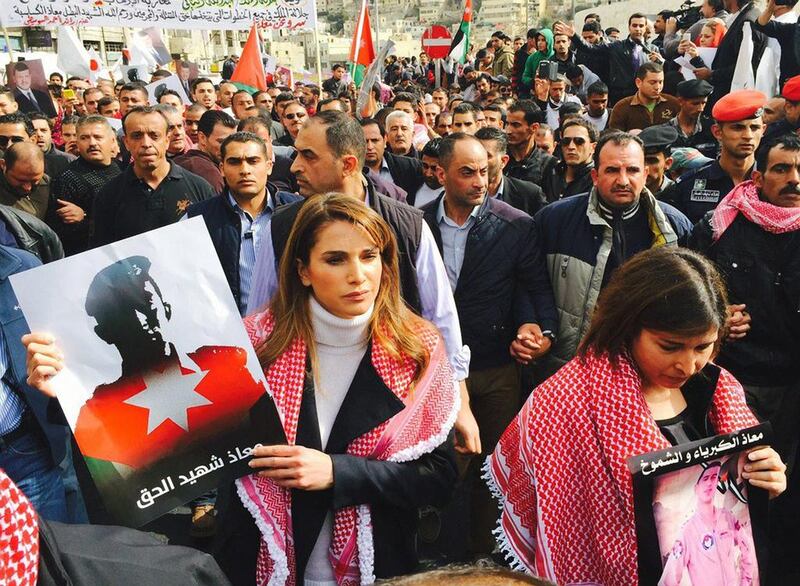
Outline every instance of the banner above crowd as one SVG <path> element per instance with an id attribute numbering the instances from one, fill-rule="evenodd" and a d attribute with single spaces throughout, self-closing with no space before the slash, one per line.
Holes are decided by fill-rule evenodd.
<path id="1" fill-rule="evenodd" d="M 157 26 L 162 28 L 243 30 L 249 28 L 255 21 L 262 29 L 310 30 L 316 28 L 316 9 L 315 0 L 29 0 L 18 2 L 0 2 L 0 21 L 6 26 L 45 26 L 49 25 L 84 26 L 114 26 L 137 27 Z"/>

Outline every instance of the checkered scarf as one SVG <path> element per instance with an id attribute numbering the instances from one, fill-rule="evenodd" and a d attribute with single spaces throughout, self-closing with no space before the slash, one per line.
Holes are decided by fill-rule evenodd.
<path id="1" fill-rule="evenodd" d="M 625 463 L 628 457 L 668 447 L 669 443 L 660 432 L 641 394 L 641 381 L 629 358 L 620 358 L 618 367 L 613 367 L 607 357 L 589 354 L 585 359 L 575 358 L 535 390 L 519 414 L 506 430 L 484 468 L 489 486 L 501 502 L 501 516 L 495 533 L 514 568 L 563 584 L 602 584 L 606 586 L 635 586 L 637 582 L 637 561 L 632 482 Z M 758 424 L 746 405 L 741 385 L 726 371 L 722 369 L 708 416 L 717 433 L 726 433 Z"/>
<path id="2" fill-rule="evenodd" d="M 419 333 L 431 356 L 429 365 L 421 378 L 412 386 L 417 365 L 409 358 L 396 360 L 380 345 L 373 341 L 371 359 L 376 372 L 394 394 L 406 404 L 405 409 L 376 428 L 357 438 L 348 446 L 346 454 L 385 461 L 408 462 L 430 452 L 446 440 L 459 408 L 459 400 L 450 366 L 440 336 L 432 329 L 427 329 Z M 237 481 L 238 492 L 245 506 L 253 515 L 262 535 L 258 558 L 256 581 L 257 586 L 292 585 L 302 582 L 302 577 L 295 576 L 295 566 L 291 519 L 291 491 L 280 487 L 271 480 L 253 474 Z M 330 554 L 337 583 L 343 586 L 374 583 L 374 553 L 369 504 L 335 510 L 333 537 Z M 295 339 L 289 347 L 266 371 L 268 389 L 281 416 L 288 443 L 295 444 L 304 383 L 307 349 L 302 339 Z M 253 345 L 259 346 L 268 338 L 273 329 L 274 319 L 270 311 L 248 317 L 244 322 Z"/>
<path id="3" fill-rule="evenodd" d="M 37 518 L 33 508 L 25 496 L 15 485 L 2 469 L 0 469 L 0 583 L 4 586 L 34 586 L 37 582 L 38 561 L 39 551 Z"/>
<path id="4" fill-rule="evenodd" d="M 714 211 L 711 220 L 711 226 L 713 230 L 713 240 L 716 242 L 733 222 L 739 213 L 743 214 L 747 220 L 756 224 L 768 232 L 779 234 L 800 230 L 800 209 L 779 207 L 760 199 L 757 188 L 751 179 L 739 184 L 720 202 Z"/>

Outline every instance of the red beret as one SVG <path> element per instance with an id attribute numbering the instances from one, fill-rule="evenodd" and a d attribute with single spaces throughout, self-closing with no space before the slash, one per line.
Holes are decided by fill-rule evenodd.
<path id="1" fill-rule="evenodd" d="M 718 122 L 731 122 L 745 120 L 762 116 L 762 110 L 767 101 L 766 95 L 759 91 L 753 90 L 738 90 L 726 95 L 716 102 L 712 110 L 712 116 Z"/>
<path id="2" fill-rule="evenodd" d="M 800 102 L 800 75 L 788 79 L 782 90 L 782 97 L 792 102 Z"/>

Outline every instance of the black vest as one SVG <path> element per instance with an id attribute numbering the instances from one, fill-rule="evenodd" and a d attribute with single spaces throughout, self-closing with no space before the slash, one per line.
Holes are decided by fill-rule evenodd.
<path id="1" fill-rule="evenodd" d="M 367 180 L 367 190 L 371 206 L 391 227 L 397 239 L 399 272 L 402 297 L 416 314 L 421 314 L 421 304 L 416 275 L 416 260 L 421 238 L 423 219 L 421 211 L 376 192 L 371 181 Z M 281 208 L 274 215 L 271 222 L 271 235 L 275 259 L 279 263 L 298 213 L 305 200 Z"/>

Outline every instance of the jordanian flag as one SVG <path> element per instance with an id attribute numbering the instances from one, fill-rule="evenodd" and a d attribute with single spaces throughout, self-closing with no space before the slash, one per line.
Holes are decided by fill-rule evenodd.
<path id="1" fill-rule="evenodd" d="M 240 89 L 253 93 L 258 90 L 266 91 L 267 87 L 266 78 L 262 57 L 261 47 L 258 30 L 254 22 L 251 30 L 237 65 L 231 77 L 230 81 Z"/>
<path id="2" fill-rule="evenodd" d="M 359 12 L 359 17 L 354 32 L 349 57 L 353 67 L 351 75 L 357 86 L 360 86 L 363 79 L 366 68 L 374 61 L 376 54 L 372 38 L 370 19 L 366 0 L 362 0 L 361 8 Z"/>
<path id="3" fill-rule="evenodd" d="M 462 64 L 466 62 L 466 58 L 469 48 L 470 28 L 472 16 L 472 0 L 466 0 L 463 16 L 459 27 L 452 41 L 450 50 L 448 57 L 457 62 Z"/>

